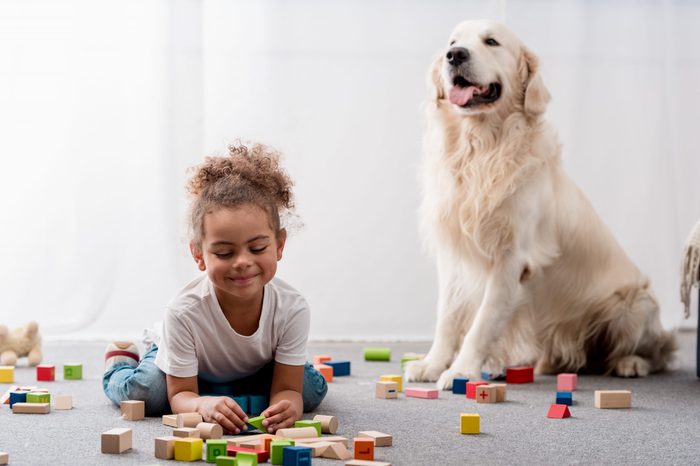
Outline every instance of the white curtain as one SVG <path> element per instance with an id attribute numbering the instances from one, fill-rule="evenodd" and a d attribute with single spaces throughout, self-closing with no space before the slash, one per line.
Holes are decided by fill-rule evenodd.
<path id="1" fill-rule="evenodd" d="M 222 153 L 235 138 L 262 140 L 284 151 L 286 166 L 296 181 L 297 204 L 306 228 L 291 237 L 279 274 L 305 294 L 312 306 L 312 337 L 322 339 L 424 339 L 432 337 L 436 283 L 432 260 L 422 252 L 416 226 L 425 70 L 458 20 L 485 17 L 504 20 L 541 58 L 544 78 L 553 98 L 547 117 L 560 131 L 565 165 L 634 261 L 651 277 L 667 327 L 683 323 L 678 291 L 680 253 L 685 236 L 700 216 L 700 196 L 696 181 L 700 171 L 696 127 L 700 117 L 700 31 L 700 5 L 683 1 L 652 2 L 360 1 L 56 1 L 0 0 L 0 138 L 2 214 L 0 280 L 3 299 L 0 322 L 15 325 L 38 319 L 45 335 L 60 337 L 132 337 L 161 317 L 164 305 L 196 271 L 187 255 L 183 223 L 185 170 L 207 154 Z"/>

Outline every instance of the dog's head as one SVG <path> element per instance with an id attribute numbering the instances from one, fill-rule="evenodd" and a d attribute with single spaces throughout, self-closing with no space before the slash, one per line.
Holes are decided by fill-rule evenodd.
<path id="1" fill-rule="evenodd" d="M 538 72 L 538 61 L 535 55 L 527 49 L 515 35 L 502 24 L 494 21 L 479 20 L 461 22 L 451 34 L 447 46 L 434 61 L 429 73 L 429 86 L 435 99 L 446 99 L 457 112 L 468 115 L 491 112 L 501 108 L 517 110 L 521 109 L 524 113 L 534 116 L 544 112 L 550 96 Z"/>

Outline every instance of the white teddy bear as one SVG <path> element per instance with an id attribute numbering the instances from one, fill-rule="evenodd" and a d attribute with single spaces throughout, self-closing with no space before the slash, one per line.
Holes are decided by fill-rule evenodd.
<path id="1" fill-rule="evenodd" d="M 27 356 L 29 365 L 34 366 L 38 365 L 42 361 L 41 340 L 38 330 L 38 324 L 32 321 L 21 327 L 9 331 L 5 325 L 0 324 L 0 365 L 4 365 L 15 366 L 18 358 Z"/>

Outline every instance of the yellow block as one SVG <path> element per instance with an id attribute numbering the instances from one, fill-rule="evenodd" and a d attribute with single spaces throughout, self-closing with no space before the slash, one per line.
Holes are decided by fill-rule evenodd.
<path id="1" fill-rule="evenodd" d="M 203 440 L 200 438 L 178 438 L 175 442 L 174 452 L 175 460 L 180 461 L 200 461 L 203 456 Z"/>
<path id="2" fill-rule="evenodd" d="M 402 392 L 402 376 L 400 375 L 384 375 L 380 376 L 380 381 L 387 381 L 396 382 L 398 386 L 398 392 Z"/>
<path id="3" fill-rule="evenodd" d="M 471 413 L 460 413 L 460 432 L 463 434 L 480 434 L 480 415 Z"/>
<path id="4" fill-rule="evenodd" d="M 14 381 L 14 366 L 0 366 L 0 383 L 13 383 Z"/>

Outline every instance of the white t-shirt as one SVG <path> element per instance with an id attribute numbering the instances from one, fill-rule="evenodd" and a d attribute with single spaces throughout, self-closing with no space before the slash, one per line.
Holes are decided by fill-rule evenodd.
<path id="1" fill-rule="evenodd" d="M 262 309 L 258 327 L 255 333 L 249 336 L 240 335 L 231 327 L 218 303 L 213 285 L 206 274 L 202 274 L 183 288 L 167 307 L 155 363 L 164 373 L 178 377 L 198 376 L 213 383 L 221 383 L 239 379 L 255 373 L 272 360 L 288 365 L 304 365 L 307 359 L 306 346 L 310 322 L 309 306 L 299 292 L 280 279 L 274 278 L 264 287 Z"/>

